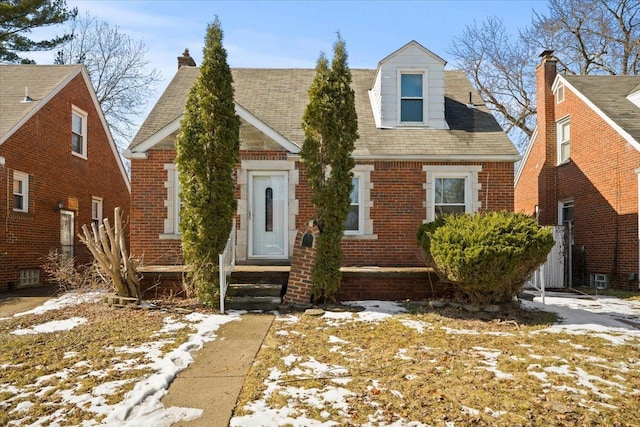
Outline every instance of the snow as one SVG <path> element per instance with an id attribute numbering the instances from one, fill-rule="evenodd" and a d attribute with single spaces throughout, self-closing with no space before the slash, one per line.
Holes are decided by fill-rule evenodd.
<path id="1" fill-rule="evenodd" d="M 200 349 L 206 342 L 216 339 L 215 332 L 224 323 L 242 320 L 241 312 L 229 315 L 193 313 L 179 321 L 167 314 L 163 331 L 179 330 L 187 322 L 196 329 L 187 342 L 163 356 L 159 350 L 163 343 L 160 338 L 153 344 L 120 348 L 116 351 L 143 353 L 154 373 L 137 382 L 121 403 L 113 405 L 106 404 L 106 398 L 126 381 L 105 382 L 88 394 L 75 394 L 73 389 L 64 391 L 61 395 L 65 400 L 106 416 L 103 426 L 169 426 L 175 423 L 196 419 L 202 415 L 202 410 L 195 408 L 165 407 L 161 402 L 175 376 L 193 361 L 193 351 Z M 348 401 L 355 395 L 346 388 L 351 380 L 349 370 L 343 366 L 323 363 L 311 357 L 289 354 L 282 358 L 285 372 L 272 368 L 261 396 L 244 407 L 248 415 L 232 417 L 230 426 L 275 426 L 282 425 L 320 427 L 340 425 L 337 421 L 329 419 L 331 410 L 347 417 Z M 544 305 L 539 294 L 531 301 L 522 301 L 523 307 L 554 312 L 560 316 L 561 322 L 536 333 L 591 334 L 605 339 L 613 345 L 640 340 L 640 303 L 599 296 L 587 298 L 560 292 L 547 292 Z M 553 367 L 530 363 L 526 372 L 539 380 L 545 390 L 570 390 L 577 394 L 592 393 L 604 400 L 608 397 L 607 391 L 616 390 L 638 396 L 640 392 L 626 386 L 622 374 L 639 368 L 640 362 L 620 360 L 616 367 L 617 374 L 604 379 L 559 359 Z M 327 312 L 321 317 L 328 326 L 344 326 L 351 322 L 379 322 L 407 312 L 400 304 L 386 301 L 353 301 L 351 305 L 366 308 L 359 312 Z M 499 349 L 475 347 L 468 350 L 479 356 L 476 368 L 490 371 L 499 379 L 511 379 L 512 375 L 498 370 L 498 359 L 504 352 Z M 59 298 L 48 301 L 41 306 L 15 316 L 61 309 L 85 301 L 97 301 L 100 294 L 66 294 Z M 79 316 L 68 319 L 49 322 L 13 331 L 14 334 L 37 334 L 71 329 L 87 321 Z M 380 410 L 369 416 L 364 426 L 425 426 L 420 421 L 401 418 L 390 424 L 384 423 Z M 434 324 L 400 317 L 401 324 L 423 336 L 435 328 Z M 460 411 L 473 417 L 483 412 L 495 418 L 501 417 L 504 412 L 491 409 L 462 406 Z M 33 425 L 56 425 L 64 414 L 53 412 Z M 575 379 L 570 385 L 554 386 L 548 380 L 552 374 Z M 351 343 L 332 334 L 328 339 L 334 352 Z M 288 314 L 276 316 L 276 321 L 294 327 L 300 317 Z M 287 403 L 279 408 L 269 407 L 266 402 L 275 394 L 283 396 Z M 442 328 L 448 334 L 480 334 L 485 332 L 462 329 Z M 325 379 L 320 387 L 307 388 L 300 382 L 321 377 Z M 321 410 L 316 420 L 304 411 L 302 404 Z M 28 413 L 31 404 L 24 401 L 13 411 Z M 399 360 L 410 360 L 406 349 L 400 349 L 396 356 Z M 398 399 L 405 399 L 398 390 L 386 390 Z M 371 389 L 380 390 L 377 380 L 371 377 Z M 419 376 L 407 374 L 405 380 L 420 380 Z M 299 334 L 295 331 L 278 331 L 280 335 Z M 22 391 L 6 387 L 2 390 L 18 394 Z M 62 378 L 69 373 L 62 371 L 53 375 Z M 103 376 L 106 372 L 94 371 L 90 375 Z M 82 425 L 90 426 L 98 424 L 89 420 Z M 592 364 L 606 362 L 593 357 Z M 379 404 L 372 398 L 369 403 L 374 407 Z M 44 383 L 47 379 L 41 376 L 36 382 Z M 68 352 L 63 357 L 73 357 L 76 353 Z M 445 422 L 446 426 L 455 427 L 453 422 Z M 43 388 L 39 393 L 46 393 L 49 388 Z M 123 363 L 120 368 L 132 369 Z M 574 345 L 575 350 L 585 349 Z M 601 402 L 603 408 L 609 404 Z"/>

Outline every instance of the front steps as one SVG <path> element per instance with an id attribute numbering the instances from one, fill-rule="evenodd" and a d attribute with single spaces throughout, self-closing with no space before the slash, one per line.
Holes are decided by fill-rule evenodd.
<path id="1" fill-rule="evenodd" d="M 237 265 L 231 276 L 225 299 L 225 310 L 229 309 L 236 310 L 245 310 L 249 311 L 256 310 L 268 311 L 277 310 L 282 301 L 282 296 L 284 295 L 289 273 L 289 266 L 284 266 Z"/>

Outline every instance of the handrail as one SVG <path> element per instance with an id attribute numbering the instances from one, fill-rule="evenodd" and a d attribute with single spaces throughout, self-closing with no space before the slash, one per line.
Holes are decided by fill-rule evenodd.
<path id="1" fill-rule="evenodd" d="M 218 266 L 219 270 L 220 296 L 220 310 L 221 314 L 224 314 L 225 310 L 224 302 L 228 285 L 227 279 L 231 274 L 235 267 L 236 255 L 236 247 L 235 242 L 236 226 L 235 219 L 223 252 L 219 254 L 219 262 Z"/>

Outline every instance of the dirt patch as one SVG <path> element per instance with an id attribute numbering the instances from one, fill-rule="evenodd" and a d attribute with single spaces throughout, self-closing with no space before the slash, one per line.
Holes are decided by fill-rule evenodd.
<path id="1" fill-rule="evenodd" d="M 46 301 L 54 297 L 46 296 L 13 296 L 0 299 L 0 318 L 13 316 L 14 314 L 24 312 L 35 308 L 41 305 Z"/>

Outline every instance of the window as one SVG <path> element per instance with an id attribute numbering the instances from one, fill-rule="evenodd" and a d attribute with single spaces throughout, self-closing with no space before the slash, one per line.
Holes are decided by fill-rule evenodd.
<path id="1" fill-rule="evenodd" d="M 570 122 L 568 118 L 561 121 L 557 123 L 558 153 L 558 164 L 563 163 L 569 161 L 570 157 Z"/>
<path id="2" fill-rule="evenodd" d="M 362 176 L 357 175 L 352 178 L 353 188 L 351 194 L 351 203 L 350 208 L 345 225 L 345 234 L 363 234 L 363 221 L 364 223 L 362 204 L 362 198 L 363 192 L 361 188 L 362 182 Z"/>
<path id="3" fill-rule="evenodd" d="M 164 223 L 163 232 L 160 236 L 161 239 L 180 239 L 180 233 L 179 229 L 180 219 L 180 214 L 181 202 L 179 192 L 179 185 L 178 172 L 176 168 L 176 164 L 164 164 L 164 168 L 167 172 L 167 178 L 164 184 L 167 191 L 164 203 L 166 210 L 166 216 L 164 219 Z"/>
<path id="4" fill-rule="evenodd" d="M 556 93 L 556 103 L 561 103 L 563 100 L 564 102 L 564 87 L 561 83 L 557 88 Z"/>
<path id="5" fill-rule="evenodd" d="M 98 227 L 102 224 L 103 214 L 103 199 L 98 197 L 92 197 L 92 222 L 96 224 Z"/>
<path id="6" fill-rule="evenodd" d="M 39 269 L 29 269 L 25 270 L 19 270 L 19 286 L 31 286 L 39 284 Z"/>
<path id="7" fill-rule="evenodd" d="M 29 175 L 21 172 L 14 171 L 13 178 L 13 210 L 21 212 L 28 212 L 29 196 Z"/>
<path id="8" fill-rule="evenodd" d="M 461 213 L 466 213 L 466 179 L 454 177 L 435 177 L 434 186 L 435 193 L 434 197 L 435 215 L 436 218 L 446 214 Z"/>
<path id="9" fill-rule="evenodd" d="M 573 224 L 574 218 L 574 201 L 572 200 L 560 202 L 560 225 L 564 225 Z"/>
<path id="10" fill-rule="evenodd" d="M 82 157 L 87 157 L 87 140 L 86 136 L 87 132 L 87 113 L 73 106 L 72 115 L 72 136 L 71 141 L 72 149 L 72 153 Z"/>
<path id="11" fill-rule="evenodd" d="M 423 79 L 423 73 L 400 73 L 400 122 L 424 122 L 424 110 Z"/>

